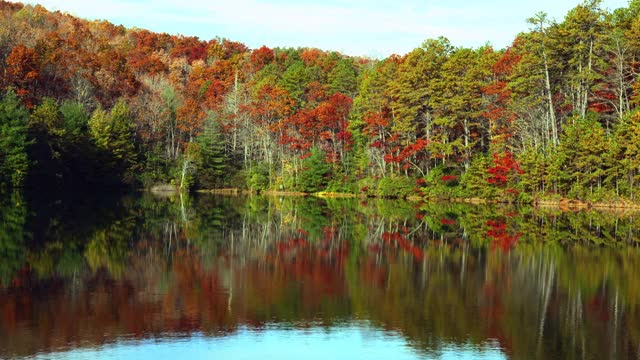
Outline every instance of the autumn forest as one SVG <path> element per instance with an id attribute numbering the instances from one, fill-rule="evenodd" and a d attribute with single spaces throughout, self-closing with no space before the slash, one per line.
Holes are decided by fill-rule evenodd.
<path id="1" fill-rule="evenodd" d="M 541 13 L 531 15 L 528 32 L 520 33 L 506 49 L 457 47 L 445 38 L 429 39 L 409 53 L 381 59 L 354 57 L 312 48 L 250 48 L 222 37 L 210 40 L 127 28 L 104 21 L 89 21 L 36 6 L 0 1 L 0 182 L 2 188 L 77 189 L 84 187 L 120 187 L 147 188 L 157 184 L 170 184 L 182 190 L 236 188 L 263 191 L 336 192 L 394 197 L 466 198 L 471 197 L 519 202 L 564 198 L 595 202 L 634 201 L 640 188 L 640 85 L 640 1 L 632 0 L 628 7 L 611 11 L 603 9 L 599 0 L 585 0 L 557 21 Z"/>

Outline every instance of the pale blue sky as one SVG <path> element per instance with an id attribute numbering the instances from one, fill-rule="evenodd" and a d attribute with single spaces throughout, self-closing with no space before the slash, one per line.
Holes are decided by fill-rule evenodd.
<path id="1" fill-rule="evenodd" d="M 527 30 L 526 19 L 541 10 L 560 21 L 569 10 L 578 4 L 580 0 L 391 0 L 325 0 L 321 1 L 303 0 L 132 0 L 50 0 L 29 1 L 25 3 L 39 3 L 51 10 L 58 10 L 91 19 L 104 19 L 130 27 L 146 28 L 154 31 L 197 36 L 204 40 L 218 36 L 242 42 L 253 49 L 265 45 L 272 47 L 316 47 L 327 50 L 335 50 L 351 55 L 387 56 L 393 53 L 404 54 L 419 46 L 425 39 L 445 36 L 456 46 L 478 47 L 488 42 L 498 49 L 509 45 L 517 33 Z M 629 0 L 603 0 L 603 7 L 610 9 L 626 6 Z"/>

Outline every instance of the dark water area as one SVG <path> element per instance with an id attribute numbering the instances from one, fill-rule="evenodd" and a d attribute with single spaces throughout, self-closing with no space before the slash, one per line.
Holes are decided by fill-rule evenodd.
<path id="1" fill-rule="evenodd" d="M 385 200 L 207 196 L 158 198 L 147 195 L 112 195 L 101 199 L 78 197 L 39 201 L 16 194 L 3 194 L 0 200 L 0 358 L 84 359 L 105 358 L 183 358 L 426 359 L 640 359 L 640 214 L 618 214 L 587 211 L 572 213 L 541 209 L 443 204 L 422 204 Z"/>

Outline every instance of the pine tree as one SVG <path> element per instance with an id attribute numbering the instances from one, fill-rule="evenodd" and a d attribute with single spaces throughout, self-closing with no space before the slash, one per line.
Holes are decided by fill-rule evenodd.
<path id="1" fill-rule="evenodd" d="M 196 142 L 199 148 L 198 157 L 196 161 L 196 165 L 198 177 L 198 183 L 201 188 L 208 188 L 222 186 L 222 177 L 224 176 L 226 167 L 226 160 L 224 142 L 219 126 L 216 120 L 210 117 L 205 125 L 203 133 L 197 137 Z"/>
<path id="2" fill-rule="evenodd" d="M 135 162 L 135 148 L 134 139 L 135 129 L 133 121 L 130 115 L 130 111 L 128 106 L 122 99 L 115 104 L 110 113 L 111 125 L 111 139 L 110 146 L 112 154 L 123 167 L 128 168 L 132 166 Z"/>
<path id="3" fill-rule="evenodd" d="M 612 177 L 616 178 L 616 190 L 622 183 L 627 190 L 627 195 L 633 200 L 636 198 L 635 189 L 640 181 L 640 174 L 638 170 L 640 167 L 640 112 L 636 111 L 624 117 L 626 118 L 617 126 L 613 143 L 616 147 L 610 146 L 610 152 L 614 153 L 608 157 L 613 159 L 609 171 Z"/>
<path id="4" fill-rule="evenodd" d="M 298 107 L 302 108 L 305 104 L 304 90 L 310 79 L 310 77 L 307 69 L 302 61 L 296 61 L 288 67 L 282 76 L 279 84 L 284 89 L 288 91 L 292 99 L 295 99 Z"/>
<path id="5" fill-rule="evenodd" d="M 73 138 L 77 137 L 86 130 L 87 125 L 89 118 L 86 113 L 83 105 L 79 102 L 65 101 L 60 107 L 60 112 L 62 115 L 65 130 L 68 135 Z"/>
<path id="6" fill-rule="evenodd" d="M 327 176 L 330 172 L 331 168 L 325 161 L 325 154 L 319 149 L 314 147 L 310 156 L 302 162 L 303 170 L 300 174 L 298 181 L 300 190 L 311 193 L 320 191 L 326 187 L 328 181 Z"/>
<path id="7" fill-rule="evenodd" d="M 565 126 L 560 145 L 557 150 L 556 157 L 563 159 L 561 167 L 555 170 L 559 172 L 558 177 L 563 179 L 564 184 L 560 184 L 563 190 L 570 188 L 569 196 L 574 197 L 585 198 L 591 195 L 595 188 L 600 188 L 607 166 L 604 162 L 607 140 L 603 129 L 594 116 L 588 116 L 584 118 L 577 118 Z M 563 172 L 568 176 L 561 176 Z"/>
<path id="8" fill-rule="evenodd" d="M 50 98 L 45 98 L 40 105 L 34 108 L 30 116 L 29 125 L 29 137 L 34 143 L 30 148 L 28 152 L 29 157 L 33 164 L 30 179 L 38 182 L 34 185 L 38 186 L 55 184 L 61 179 L 62 173 L 61 169 L 64 165 L 64 159 L 65 147 L 68 146 L 65 136 L 62 117 L 54 100 Z"/>
<path id="9" fill-rule="evenodd" d="M 417 138 L 423 138 L 429 144 L 427 150 L 433 156 L 443 158 L 452 152 L 452 146 L 448 141 L 448 130 L 453 121 L 443 116 L 434 122 L 434 101 L 436 101 L 438 84 L 442 82 L 442 67 L 454 49 L 446 38 L 440 38 L 436 40 L 427 40 L 421 47 L 410 52 L 398 69 L 397 76 L 389 83 L 389 93 L 393 96 L 394 100 L 391 105 L 394 116 L 394 120 L 390 130 L 397 136 L 399 146 L 404 147 L 415 143 Z M 424 169 L 428 172 L 429 166 Z"/>
<path id="10" fill-rule="evenodd" d="M 136 163 L 136 156 L 134 138 L 135 130 L 134 125 L 129 113 L 129 109 L 124 101 L 119 100 L 108 114 L 103 109 L 96 109 L 89 122 L 89 132 L 94 143 L 98 151 L 98 156 L 106 174 L 104 175 L 113 174 L 115 178 L 104 180 L 109 180 L 131 182 L 133 174 L 132 171 Z"/>
<path id="11" fill-rule="evenodd" d="M 331 93 L 340 93 L 349 96 L 354 96 L 355 92 L 356 92 L 357 78 L 356 72 L 351 60 L 346 59 L 341 59 L 328 75 L 329 89 Z"/>
<path id="12" fill-rule="evenodd" d="M 518 161 L 523 172 L 523 173 L 520 177 L 519 186 L 520 190 L 533 196 L 540 193 L 544 193 L 547 189 L 548 169 L 547 157 L 538 148 L 527 148 L 527 149 L 518 156 Z"/>

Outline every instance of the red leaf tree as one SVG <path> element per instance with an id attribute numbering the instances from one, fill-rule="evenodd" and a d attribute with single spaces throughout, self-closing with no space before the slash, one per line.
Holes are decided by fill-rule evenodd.
<path id="1" fill-rule="evenodd" d="M 523 173 L 517 161 L 511 152 L 506 151 L 500 154 L 493 152 L 493 160 L 494 166 L 488 168 L 488 172 L 490 175 L 487 180 L 491 184 L 495 185 L 500 188 L 505 189 L 505 193 L 517 195 L 517 190 L 511 187 L 517 176 L 518 175 Z"/>

